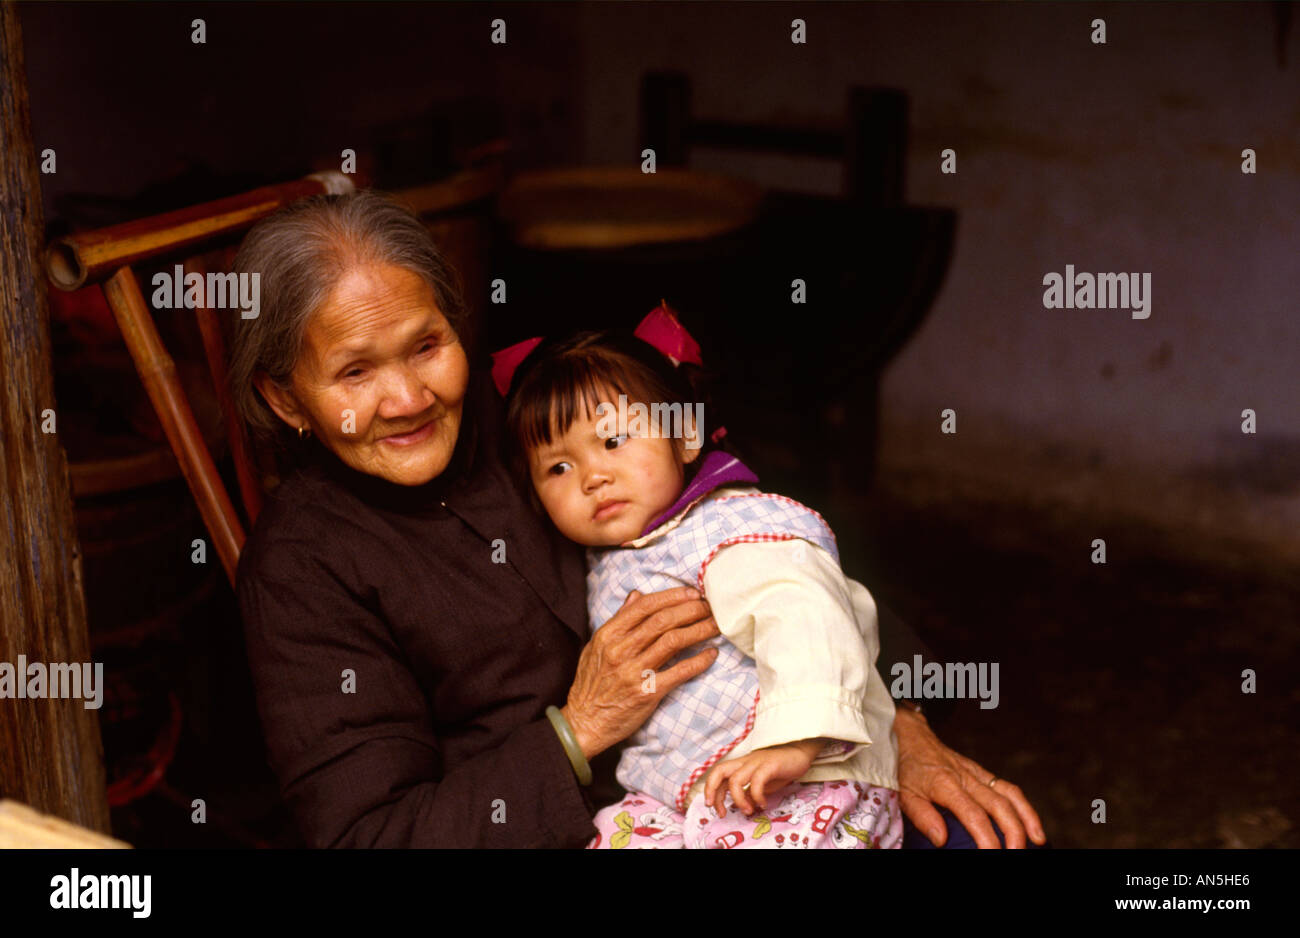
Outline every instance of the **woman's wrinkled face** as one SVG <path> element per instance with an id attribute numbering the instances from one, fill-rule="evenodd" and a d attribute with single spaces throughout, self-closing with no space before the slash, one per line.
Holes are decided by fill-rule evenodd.
<path id="1" fill-rule="evenodd" d="M 353 267 L 341 277 L 330 296 L 311 316 L 288 394 L 261 379 L 258 384 L 276 412 L 293 427 L 307 426 L 345 465 L 401 485 L 421 485 L 438 476 L 449 465 L 458 436 L 469 373 L 467 356 L 425 280 L 411 271 L 384 263 L 368 263 Z"/>

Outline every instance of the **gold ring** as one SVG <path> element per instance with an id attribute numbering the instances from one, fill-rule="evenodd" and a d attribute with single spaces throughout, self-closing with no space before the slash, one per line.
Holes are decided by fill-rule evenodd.
<path id="1" fill-rule="evenodd" d="M 748 791 L 750 788 L 750 783 L 747 783 L 742 786 L 741 790 L 744 791 Z"/>
<path id="2" fill-rule="evenodd" d="M 993 776 L 987 784 L 991 789 L 999 779 L 997 776 Z"/>

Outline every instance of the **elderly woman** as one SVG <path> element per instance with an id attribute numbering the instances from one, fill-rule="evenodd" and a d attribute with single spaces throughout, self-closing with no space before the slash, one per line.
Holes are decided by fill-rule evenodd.
<path id="1" fill-rule="evenodd" d="M 287 435 L 301 465 L 269 498 L 240 560 L 237 589 L 264 731 L 280 788 L 308 843 L 317 846 L 496 847 L 581 847 L 594 834 L 589 762 L 636 731 L 667 692 L 710 666 L 716 651 L 693 654 L 665 668 L 687 648 L 719 632 L 699 594 L 685 589 L 629 598 L 619 613 L 589 641 L 582 550 L 561 537 L 536 513 L 500 455 L 501 411 L 487 374 L 472 371 L 460 338 L 465 312 L 455 279 L 417 218 L 376 193 L 304 199 L 262 222 L 244 239 L 236 270 L 261 273 L 261 315 L 236 325 L 230 374 L 237 407 L 254 433 Z M 941 745 L 919 711 L 901 706 L 896 721 L 904 812 L 937 844 L 946 836 L 936 804 L 950 808 L 982 846 L 998 846 L 990 815 L 1013 847 L 1044 840 L 1038 818 L 1018 788 Z M 644 670 L 658 671 L 654 694 L 643 693 Z M 897 659 L 897 641 L 881 660 Z"/>

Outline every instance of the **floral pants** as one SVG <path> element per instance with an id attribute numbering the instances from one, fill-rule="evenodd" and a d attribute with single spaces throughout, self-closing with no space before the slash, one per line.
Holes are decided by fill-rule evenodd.
<path id="1" fill-rule="evenodd" d="M 851 781 L 795 783 L 768 797 L 768 810 L 746 817 L 726 795 L 726 815 L 720 819 L 700 794 L 689 803 L 685 816 L 647 794 L 631 792 L 619 803 L 600 810 L 594 820 L 598 833 L 587 849 L 618 849 L 629 848 L 674 849 L 788 848 L 845 849 L 899 848 L 902 842 L 903 822 L 897 791 Z"/>

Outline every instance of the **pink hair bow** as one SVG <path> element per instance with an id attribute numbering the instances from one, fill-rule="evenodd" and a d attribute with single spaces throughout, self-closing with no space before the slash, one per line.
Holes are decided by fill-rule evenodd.
<path id="1" fill-rule="evenodd" d="M 507 395 L 513 376 L 518 366 L 542 341 L 542 337 L 535 337 L 520 342 L 492 354 L 493 365 L 491 371 L 494 383 L 498 391 L 503 398 Z"/>
<path id="2" fill-rule="evenodd" d="M 682 362 L 703 366 L 699 345 L 679 321 L 674 310 L 661 298 L 661 304 L 644 317 L 634 332 L 635 336 L 652 345 L 667 357 L 675 367 Z"/>
<path id="3" fill-rule="evenodd" d="M 661 304 L 644 317 L 634 331 L 634 335 L 653 346 L 670 360 L 676 368 L 682 362 L 703 366 L 699 345 L 679 321 L 674 310 L 662 299 Z M 542 337 L 535 337 L 520 342 L 492 354 L 492 377 L 500 395 L 506 396 L 517 368 L 542 341 Z"/>

